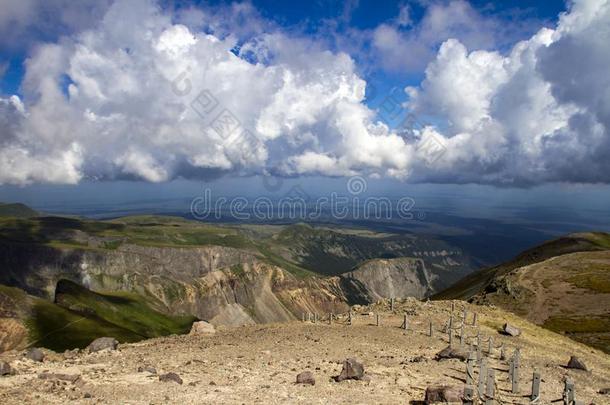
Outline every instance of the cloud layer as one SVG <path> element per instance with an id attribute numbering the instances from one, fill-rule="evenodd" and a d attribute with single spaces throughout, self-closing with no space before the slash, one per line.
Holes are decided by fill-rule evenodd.
<path id="1" fill-rule="evenodd" d="M 214 10 L 186 9 L 175 15 L 148 0 L 117 0 L 92 28 L 37 47 L 26 62 L 26 74 L 22 84 L 23 100 L 15 96 L 0 98 L 0 184 L 26 184 L 34 182 L 76 183 L 85 179 L 130 178 L 158 182 L 175 178 L 258 174 L 343 176 L 356 174 L 395 177 L 415 181 L 532 184 L 550 181 L 609 182 L 610 76 L 610 6 L 607 0 L 576 1 L 554 29 L 543 28 L 527 41 L 519 42 L 507 53 L 471 49 L 489 44 L 480 36 L 447 39 L 426 69 L 426 78 L 419 87 L 405 89 L 411 98 L 407 107 L 437 123 L 404 133 L 388 128 L 364 102 L 365 81 L 360 77 L 354 59 L 344 52 L 330 52 L 321 43 L 301 35 L 289 34 L 261 18 L 249 4 Z M 421 39 L 413 42 L 399 39 L 388 47 L 394 56 L 385 63 L 408 69 L 410 61 L 400 62 L 401 51 L 415 49 L 428 36 L 452 36 L 452 31 L 437 33 L 449 5 L 432 12 L 417 33 Z M 463 19 L 479 18 L 462 2 L 451 2 Z M 388 26 L 375 30 L 384 44 L 392 35 Z M 408 12 L 403 9 L 396 20 L 398 25 L 412 24 Z"/>

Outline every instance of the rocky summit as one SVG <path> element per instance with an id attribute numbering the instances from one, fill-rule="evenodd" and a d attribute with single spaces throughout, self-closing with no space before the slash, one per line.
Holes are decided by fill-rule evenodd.
<path id="1" fill-rule="evenodd" d="M 561 399 L 567 380 L 573 383 L 575 398 L 586 403 L 605 404 L 608 398 L 604 391 L 610 384 L 610 356 L 535 325 L 501 309 L 452 301 L 423 302 L 413 299 L 395 300 L 393 312 L 389 301 L 352 308 L 351 325 L 348 313 L 336 313 L 331 322 L 320 315 L 317 321 L 295 321 L 262 325 L 218 326 L 215 334 L 191 334 L 155 338 L 135 343 L 119 344 L 116 350 L 88 351 L 57 353 L 48 350 L 43 363 L 30 361 L 23 356 L 24 351 L 9 351 L 0 355 L 0 360 L 14 371 L 0 377 L 0 403 L 143 403 L 177 403 L 191 404 L 210 403 L 240 404 L 245 403 L 422 403 L 427 398 L 430 403 L 463 396 L 467 393 L 468 363 L 458 356 L 436 356 L 449 346 L 448 323 L 453 306 L 453 349 L 474 353 L 473 388 L 479 384 L 479 364 L 476 359 L 478 338 L 481 346 L 480 355 L 495 372 L 494 383 L 496 404 L 527 404 L 530 400 L 533 372 L 541 375 L 539 403 L 548 404 Z M 519 359 L 518 387 L 514 393 L 510 379 L 511 362 L 517 351 Z M 565 367 L 572 355 L 587 365 L 588 371 Z M 505 322 L 518 327 L 523 333 L 514 337 L 501 332 Z M 464 342 L 460 344 L 461 324 L 465 310 Z M 404 314 L 408 314 L 408 329 L 403 326 Z M 429 336 L 430 321 L 433 326 L 433 335 Z M 506 354 L 507 360 L 501 360 L 501 352 Z M 473 326 L 475 312 L 478 320 Z"/>

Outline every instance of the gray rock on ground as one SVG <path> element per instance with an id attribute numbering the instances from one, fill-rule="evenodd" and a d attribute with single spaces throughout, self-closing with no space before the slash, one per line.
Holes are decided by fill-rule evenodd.
<path id="1" fill-rule="evenodd" d="M 339 382 L 350 379 L 361 380 L 365 378 L 364 371 L 364 365 L 354 358 L 347 358 L 343 363 L 343 367 L 341 372 L 339 376 L 334 377 L 335 381 Z"/>
<path id="2" fill-rule="evenodd" d="M 33 361 L 40 362 L 44 360 L 45 356 L 42 350 L 38 348 L 31 348 L 26 352 L 25 357 Z"/>
<path id="3" fill-rule="evenodd" d="M 518 328 L 514 326 L 507 323 L 505 323 L 502 329 L 502 333 L 506 335 L 516 337 L 520 335 L 522 331 Z"/>
<path id="4" fill-rule="evenodd" d="M 571 356 L 566 367 L 572 369 L 577 369 L 581 370 L 588 371 L 588 369 L 585 363 L 579 358 L 575 356 Z"/>
<path id="5" fill-rule="evenodd" d="M 96 339 L 92 342 L 91 342 L 87 348 L 90 353 L 97 352 L 103 350 L 116 350 L 119 342 L 115 338 L 109 337 L 102 337 Z"/>
<path id="6" fill-rule="evenodd" d="M 54 379 L 59 380 L 68 381 L 73 383 L 80 379 L 80 374 L 71 374 L 55 373 L 44 372 L 37 375 L 41 379 L 47 379 L 52 380 Z"/>
<path id="7" fill-rule="evenodd" d="M 215 334 L 215 327 L 211 324 L 207 322 L 203 321 L 198 321 L 193 323 L 189 334 L 192 335 L 206 335 Z"/>
<path id="8" fill-rule="evenodd" d="M 458 359 L 464 361 L 468 359 L 468 353 L 463 349 L 459 348 L 455 348 L 448 346 L 436 354 L 436 360 L 451 359 Z"/>
<path id="9" fill-rule="evenodd" d="M 175 382 L 181 385 L 183 384 L 183 381 L 179 375 L 173 372 L 168 372 L 170 373 L 163 374 L 159 376 L 159 381 L 164 382 Z"/>
<path id="10" fill-rule="evenodd" d="M 2 361 L 0 363 L 0 376 L 12 375 L 15 374 L 15 370 L 11 367 L 9 363 Z"/>
<path id="11" fill-rule="evenodd" d="M 424 401 L 426 404 L 443 403 L 462 403 L 464 396 L 464 388 L 460 386 L 438 385 L 430 386 L 426 388 Z"/>
<path id="12" fill-rule="evenodd" d="M 151 374 L 157 374 L 157 372 L 155 368 L 149 365 L 145 365 L 147 366 L 139 366 L 137 370 L 139 372 L 147 372 Z"/>
<path id="13" fill-rule="evenodd" d="M 309 371 L 305 371 L 300 373 L 296 376 L 296 383 L 299 384 L 304 384 L 315 385 L 315 379 L 313 373 Z"/>

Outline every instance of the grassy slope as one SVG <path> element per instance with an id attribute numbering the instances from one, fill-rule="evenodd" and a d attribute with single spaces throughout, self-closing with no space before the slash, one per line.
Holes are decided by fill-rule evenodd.
<path id="1" fill-rule="evenodd" d="M 447 289 L 437 294 L 431 298 L 440 300 L 449 299 L 469 299 L 482 292 L 498 277 L 505 275 L 518 268 L 536 263 L 541 262 L 550 258 L 574 252 L 595 251 L 610 249 L 610 235 L 603 233 L 588 233 L 586 234 L 573 234 L 553 240 L 523 252 L 510 262 L 475 272 L 469 275 Z"/>
<path id="2" fill-rule="evenodd" d="M 473 298 L 477 301 L 493 304 L 532 320 L 553 331 L 566 334 L 576 340 L 610 353 L 610 254 L 610 235 L 603 233 L 572 234 L 566 237 L 554 240 L 525 252 L 509 263 L 475 273 L 434 297 L 436 299 L 468 299 Z"/>
<path id="3" fill-rule="evenodd" d="M 152 309 L 143 298 L 135 294 L 121 293 L 101 294 L 90 291 L 74 283 L 63 280 L 59 284 L 58 303 L 54 303 L 29 295 L 16 288 L 0 286 L 0 309 L 11 311 L 13 316 L 23 320 L 29 331 L 29 340 L 31 345 L 46 347 L 58 351 L 80 347 L 85 347 L 95 338 L 103 336 L 111 336 L 122 342 L 133 342 L 152 337 L 173 334 L 179 334 L 188 332 L 192 323 L 197 318 L 189 316 L 168 316 Z"/>
<path id="4" fill-rule="evenodd" d="M 10 217 L 27 218 L 39 216 L 38 212 L 23 204 L 19 203 L 0 203 L 0 217 Z"/>

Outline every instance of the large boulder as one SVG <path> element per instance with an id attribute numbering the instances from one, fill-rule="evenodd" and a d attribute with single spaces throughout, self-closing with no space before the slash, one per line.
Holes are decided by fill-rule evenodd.
<path id="1" fill-rule="evenodd" d="M 334 377 L 335 381 L 339 382 L 350 379 L 359 380 L 364 379 L 364 368 L 363 364 L 356 359 L 352 358 L 347 358 L 343 363 L 343 367 L 341 372 L 339 376 Z"/>
<path id="2" fill-rule="evenodd" d="M 193 323 L 189 334 L 192 335 L 206 335 L 215 334 L 215 327 L 211 324 L 207 322 L 203 321 L 198 321 Z"/>
<path id="3" fill-rule="evenodd" d="M 503 326 L 503 327 L 501 332 L 506 335 L 515 337 L 520 335 L 522 331 L 518 328 L 514 326 L 507 323 L 506 322 Z"/>
<path id="4" fill-rule="evenodd" d="M 33 361 L 39 362 L 43 361 L 45 356 L 42 350 L 38 348 L 31 348 L 26 352 L 25 357 Z"/>
<path id="5" fill-rule="evenodd" d="M 425 400 L 424 400 L 426 404 L 443 403 L 462 403 L 464 396 L 464 391 L 463 387 L 458 386 L 438 385 L 430 386 L 426 388 L 425 396 Z"/>
<path id="6" fill-rule="evenodd" d="M 296 383 L 299 384 L 304 384 L 315 385 L 315 379 L 313 373 L 309 371 L 305 371 L 300 373 L 296 376 Z"/>
<path id="7" fill-rule="evenodd" d="M 568 362 L 567 367 L 567 368 L 588 371 L 588 369 L 585 363 L 579 358 L 575 356 L 571 356 Z"/>
<path id="8" fill-rule="evenodd" d="M 102 337 L 96 339 L 92 342 L 90 344 L 87 348 L 90 353 L 96 352 L 104 350 L 116 350 L 119 342 L 115 338 L 109 337 Z"/>
<path id="9" fill-rule="evenodd" d="M 448 346 L 436 354 L 436 360 L 451 359 L 458 359 L 464 361 L 466 361 L 468 357 L 468 353 L 463 349 L 459 348 L 455 348 Z"/>

